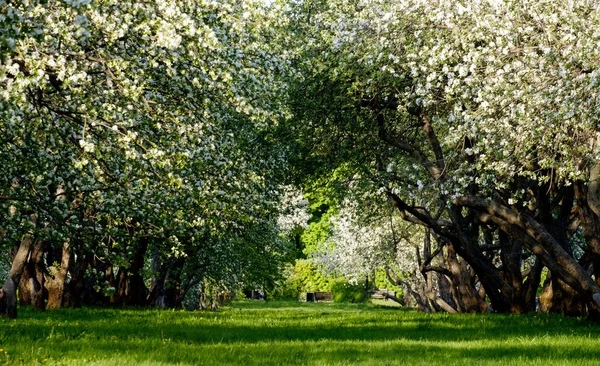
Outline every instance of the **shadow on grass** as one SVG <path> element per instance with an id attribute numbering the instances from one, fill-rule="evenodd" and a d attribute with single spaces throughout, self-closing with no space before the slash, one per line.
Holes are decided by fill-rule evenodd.
<path id="1" fill-rule="evenodd" d="M 587 364 L 600 357 L 600 328 L 584 320 L 537 314 L 518 316 L 490 314 L 477 315 L 422 314 L 404 310 L 363 306 L 340 306 L 324 304 L 237 304 L 218 313 L 139 309 L 96 309 L 62 310 L 40 313 L 25 308 L 18 320 L 1 320 L 0 345 L 12 339 L 40 347 L 40 357 L 75 357 L 83 348 L 88 355 L 127 355 L 133 364 L 143 359 L 157 362 L 202 364 L 253 363 L 258 360 L 289 364 L 384 363 L 418 364 L 425 363 L 442 363 L 449 364 L 448 360 L 467 360 L 472 363 L 503 363 L 518 360 L 528 363 L 539 360 Z"/>

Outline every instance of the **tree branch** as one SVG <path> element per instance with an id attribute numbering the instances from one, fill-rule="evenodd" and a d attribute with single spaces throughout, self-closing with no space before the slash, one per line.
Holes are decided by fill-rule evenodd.
<path id="1" fill-rule="evenodd" d="M 480 217 L 484 219 L 488 219 L 499 225 L 507 232 L 527 246 L 543 261 L 546 266 L 570 286 L 584 293 L 591 299 L 593 294 L 600 293 L 600 288 L 589 275 L 573 258 L 569 256 L 559 243 L 537 222 L 529 216 L 513 210 L 493 201 L 472 196 L 462 196 L 454 199 L 453 203 L 459 206 L 473 208 L 488 213 L 490 217 Z"/>
<path id="2" fill-rule="evenodd" d="M 418 148 L 408 143 L 399 137 L 390 135 L 385 128 L 385 120 L 383 114 L 379 113 L 377 116 L 377 120 L 379 129 L 379 135 L 380 139 L 390 145 L 408 153 L 420 163 L 436 181 L 441 178 L 443 173 L 443 169 L 441 169 L 436 165 L 432 164 L 428 159 L 424 152 Z"/>

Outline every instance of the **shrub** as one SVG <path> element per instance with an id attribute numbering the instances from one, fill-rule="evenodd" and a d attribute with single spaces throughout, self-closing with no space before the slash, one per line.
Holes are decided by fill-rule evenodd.
<path id="1" fill-rule="evenodd" d="M 284 279 L 278 282 L 273 288 L 268 291 L 268 298 L 282 300 L 299 300 L 303 293 L 310 292 L 321 291 L 326 292 L 331 290 L 332 279 L 323 275 L 319 270 L 318 266 L 306 259 L 298 259 L 294 265 L 285 270 Z"/>
<path id="2" fill-rule="evenodd" d="M 369 298 L 369 294 L 365 290 L 363 284 L 351 284 L 345 280 L 341 280 L 333 283 L 331 287 L 332 294 L 334 302 L 339 303 L 341 302 L 358 303 L 366 302 Z"/>
<path id="3" fill-rule="evenodd" d="M 267 299 L 280 300 L 298 300 L 301 295 L 301 282 L 294 278 L 287 278 L 275 284 L 273 288 L 267 291 Z"/>

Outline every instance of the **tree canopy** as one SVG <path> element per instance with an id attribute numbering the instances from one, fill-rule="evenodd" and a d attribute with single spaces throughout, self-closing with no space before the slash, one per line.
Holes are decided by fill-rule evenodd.
<path id="1" fill-rule="evenodd" d="M 2 238 L 6 249 L 20 242 L 23 254 L 34 265 L 59 268 L 70 273 L 72 285 L 90 268 L 99 269 L 107 287 L 117 290 L 111 301 L 147 301 L 133 290 L 144 286 L 139 273 L 144 265 L 144 256 L 152 249 L 156 284 L 172 278 L 186 257 L 197 262 L 194 281 L 234 270 L 235 278 L 259 276 L 256 255 L 267 264 L 286 248 L 268 248 L 276 238 L 281 176 L 285 168 L 283 147 L 268 136 L 279 120 L 287 117 L 284 76 L 289 73 L 289 62 L 282 50 L 267 43 L 285 22 L 274 5 L 267 10 L 264 2 L 133 1 L 2 2 L 2 24 L 7 30 L 2 36 L 0 127 L 3 148 L 0 152 L 0 203 L 2 207 Z M 17 283 L 23 271 L 24 262 L 15 260 L 10 275 Z M 34 273 L 38 286 L 44 282 L 44 273 Z M 170 288 L 183 287 L 177 276 Z M 210 256 L 210 265 L 198 258 Z M 82 272 L 75 277 L 75 266 Z"/>
<path id="2" fill-rule="evenodd" d="M 92 303 L 180 305 L 188 291 L 199 286 L 202 293 L 274 283 L 282 264 L 302 247 L 348 275 L 362 274 L 377 266 L 385 267 L 388 279 L 413 294 L 421 310 L 525 312 L 535 310 L 536 292 L 542 284 L 541 310 L 573 315 L 600 315 L 600 172 L 598 139 L 600 10 L 595 2 L 580 0 L 563 3 L 512 1 L 339 0 L 291 2 L 237 1 L 114 1 L 110 0 L 12 1 L 0 1 L 0 225 L 1 248 L 12 253 L 10 274 L 0 297 L 13 305 L 17 286 L 21 303 L 43 308 Z M 297 241 L 310 220 L 303 244 Z"/>
<path id="3" fill-rule="evenodd" d="M 304 42 L 298 46 L 303 79 L 298 80 L 293 108 L 296 127 L 303 126 L 302 145 L 328 167 L 346 167 L 348 187 L 390 200 L 404 219 L 430 230 L 440 250 L 425 250 L 421 272 L 435 271 L 451 281 L 457 293 L 453 307 L 468 311 L 485 310 L 488 298 L 494 310 L 518 312 L 532 310 L 543 266 L 550 270 L 542 307 L 570 314 L 596 313 L 598 292 L 596 267 L 598 227 L 597 208 L 597 159 L 598 73 L 595 23 L 599 15 L 596 3 L 578 0 L 567 4 L 512 1 L 486 1 L 465 3 L 417 1 L 359 1 L 305 2 L 298 6 L 297 25 Z M 437 254 L 444 253 L 440 266 L 435 263 Z"/>

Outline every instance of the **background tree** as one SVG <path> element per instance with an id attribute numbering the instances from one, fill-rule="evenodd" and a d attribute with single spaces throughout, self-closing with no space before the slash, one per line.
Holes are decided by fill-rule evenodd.
<path id="1" fill-rule="evenodd" d="M 495 311 L 523 312 L 532 310 L 542 268 L 549 268 L 552 280 L 547 283 L 548 305 L 544 309 L 573 315 L 596 312 L 598 290 L 594 266 L 597 219 L 594 210 L 595 190 L 597 95 L 597 49 L 592 46 L 597 38 L 590 24 L 598 21 L 598 8 L 587 2 L 574 2 L 567 5 L 489 2 L 463 4 L 415 0 L 406 2 L 368 2 L 345 1 L 301 3 L 296 10 L 298 34 L 304 36 L 298 64 L 304 71 L 296 89 L 294 127 L 304 127 L 297 137 L 306 151 L 330 166 L 349 166 L 352 170 L 348 177 L 361 180 L 367 191 L 383 190 L 405 220 L 427 227 L 448 259 L 447 269 L 452 271 L 465 311 L 485 311 L 488 297 Z M 523 261 L 533 255 L 535 260 Z"/>

